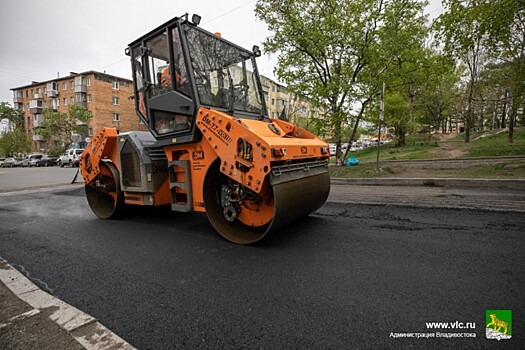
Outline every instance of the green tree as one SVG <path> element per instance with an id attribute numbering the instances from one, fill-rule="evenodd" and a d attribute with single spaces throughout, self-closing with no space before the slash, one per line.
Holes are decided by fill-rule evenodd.
<path id="1" fill-rule="evenodd" d="M 9 128 L 4 133 L 0 135 L 0 153 L 6 156 L 13 156 L 19 153 L 28 153 L 31 149 L 31 142 L 24 129 L 24 123 L 21 112 L 13 108 L 7 102 L 2 102 L 0 105 L 0 120 L 9 119 Z"/>
<path id="2" fill-rule="evenodd" d="M 19 127 L 24 127 L 24 122 L 21 112 L 13 108 L 6 102 L 1 102 L 0 105 L 0 120 L 6 119 L 9 120 L 10 126 L 13 130 Z"/>
<path id="3" fill-rule="evenodd" d="M 455 121 L 455 104 L 458 98 L 459 93 L 457 89 L 457 85 L 459 78 L 455 72 L 455 62 L 449 58 L 434 51 L 430 51 L 426 62 L 425 73 L 425 78 L 419 85 L 419 89 L 417 98 L 422 110 L 418 121 L 420 127 L 425 125 L 430 136 L 431 131 L 441 129 L 443 133 L 452 129 L 452 122 Z"/>
<path id="4" fill-rule="evenodd" d="M 488 39 L 488 45 L 493 58 L 500 62 L 504 63 L 507 68 L 506 72 L 507 84 L 510 102 L 508 127 L 509 129 L 509 135 L 508 142 L 513 143 L 513 130 L 517 115 L 519 109 L 525 110 L 525 7 L 525 1 L 521 0 L 485 0 L 484 8 L 485 10 L 482 20 L 483 29 L 487 33 Z"/>
<path id="5" fill-rule="evenodd" d="M 337 145 L 337 154 L 340 154 L 340 144 L 345 125 L 353 124 L 354 136 L 358 128 L 359 121 L 365 113 L 368 106 L 379 94 L 382 76 L 396 58 L 395 54 L 400 53 L 406 48 L 405 44 L 410 43 L 412 25 L 423 23 L 421 11 L 426 2 L 415 0 L 394 0 L 390 1 L 374 0 L 307 0 L 303 1 L 289 0 L 259 0 L 256 6 L 256 16 L 266 22 L 273 35 L 263 42 L 265 51 L 278 54 L 276 73 L 292 92 L 306 96 L 318 107 L 328 112 L 330 128 Z M 350 114 L 356 104 L 361 106 L 357 114 Z"/>
<path id="6" fill-rule="evenodd" d="M 470 142 L 470 132 L 474 119 L 474 99 L 480 74 L 486 61 L 486 53 L 487 35 L 483 24 L 487 11 L 486 0 L 444 0 L 443 4 L 447 11 L 438 17 L 435 23 L 439 40 L 445 45 L 444 49 L 446 53 L 459 60 L 467 67 L 468 75 L 468 84 L 466 92 L 466 97 L 467 109 L 464 117 L 465 125 L 465 142 Z"/>
<path id="7" fill-rule="evenodd" d="M 28 135 L 25 132 L 23 128 L 19 127 L 8 131 L 4 133 L 0 136 L 0 154 L 7 156 L 12 156 L 16 155 L 20 153 L 26 153 L 31 151 L 31 142 Z"/>
<path id="8" fill-rule="evenodd" d="M 73 134 L 85 134 L 87 131 L 87 123 L 92 119 L 92 113 L 82 106 L 75 104 L 70 104 L 68 108 L 68 113 L 58 112 L 47 110 L 44 111 L 44 120 L 41 128 L 37 131 L 39 135 L 41 135 L 47 140 L 55 139 L 60 141 L 67 145 L 73 143 Z"/>

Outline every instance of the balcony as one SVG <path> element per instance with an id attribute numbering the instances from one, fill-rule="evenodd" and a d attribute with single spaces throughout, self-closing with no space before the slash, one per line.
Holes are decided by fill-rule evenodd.
<path id="1" fill-rule="evenodd" d="M 47 97 L 52 98 L 56 98 L 59 94 L 58 90 L 49 90 L 48 88 L 47 93 Z"/>
<path id="2" fill-rule="evenodd" d="M 34 94 L 34 99 L 43 99 L 43 94 L 41 93 L 38 93 Z"/>
<path id="3" fill-rule="evenodd" d="M 33 122 L 34 128 L 39 128 L 43 126 L 44 119 L 44 115 L 42 114 L 35 114 L 33 118 Z"/>
<path id="4" fill-rule="evenodd" d="M 75 85 L 74 91 L 76 92 L 74 93 L 86 93 L 87 91 L 87 86 L 85 85 Z"/>
<path id="5" fill-rule="evenodd" d="M 74 92 L 77 93 L 85 93 L 87 92 L 86 77 L 82 76 L 78 76 L 76 77 L 75 78 L 75 83 Z"/>
<path id="6" fill-rule="evenodd" d="M 33 141 L 43 141 L 46 139 L 41 135 L 35 134 L 34 133 L 32 137 Z"/>
<path id="7" fill-rule="evenodd" d="M 23 103 L 23 93 L 20 91 L 15 91 L 13 97 L 13 101 L 15 104 L 18 103 Z"/>
<path id="8" fill-rule="evenodd" d="M 46 90 L 47 88 L 47 97 L 53 98 L 57 97 L 59 93 L 58 90 L 58 84 L 55 82 L 49 82 L 51 83 L 47 83 Z"/>
<path id="9" fill-rule="evenodd" d="M 34 99 L 29 101 L 29 110 L 31 114 L 41 114 L 43 110 L 44 106 L 42 99 Z"/>

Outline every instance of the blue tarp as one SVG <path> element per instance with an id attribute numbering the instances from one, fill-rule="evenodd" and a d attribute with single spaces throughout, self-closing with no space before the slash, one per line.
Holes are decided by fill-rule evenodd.
<path id="1" fill-rule="evenodd" d="M 356 158 L 352 156 L 353 157 L 349 157 L 346 161 L 346 166 L 354 166 L 359 164 L 359 160 Z"/>

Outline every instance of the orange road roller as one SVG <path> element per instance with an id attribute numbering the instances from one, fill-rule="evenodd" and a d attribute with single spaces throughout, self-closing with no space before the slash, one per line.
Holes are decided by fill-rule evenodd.
<path id="1" fill-rule="evenodd" d="M 268 117 L 265 104 L 263 89 L 256 65 L 256 57 L 260 56 L 260 51 L 256 45 L 249 51 L 199 27 L 200 18 L 194 15 L 190 21 L 186 15 L 171 20 L 131 43 L 126 50 L 131 59 L 134 87 L 134 98 L 137 115 L 149 130 L 119 133 L 113 128 L 104 128 L 95 134 L 81 156 L 80 171 L 84 180 L 87 200 L 93 212 L 102 219 L 113 219 L 129 205 L 156 206 L 171 205 L 172 211 L 189 212 L 205 212 L 209 220 L 218 233 L 227 240 L 239 244 L 251 244 L 320 208 L 326 201 L 330 188 L 330 180 L 328 171 L 329 145 L 308 131 L 285 121 Z"/>

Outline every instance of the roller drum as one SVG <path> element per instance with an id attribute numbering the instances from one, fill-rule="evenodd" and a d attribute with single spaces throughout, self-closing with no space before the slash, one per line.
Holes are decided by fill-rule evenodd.
<path id="1" fill-rule="evenodd" d="M 272 180 L 272 185 L 274 196 L 274 216 L 271 224 L 266 234 L 280 229 L 310 214 L 323 206 L 327 199 L 330 189 L 330 178 L 327 169 L 311 169 L 303 174 L 301 172 L 288 174 L 283 174 L 284 178 L 276 179 L 275 175 Z"/>
<path id="2" fill-rule="evenodd" d="M 285 227 L 320 208 L 326 202 L 330 189 L 330 177 L 326 166 L 310 168 L 306 167 L 299 168 L 284 172 L 272 172 L 267 179 L 270 183 L 268 196 L 272 197 L 262 205 L 272 206 L 273 215 L 267 224 L 259 226 L 251 226 L 244 224 L 238 220 L 227 220 L 224 214 L 224 209 L 221 203 L 221 189 L 224 184 L 228 180 L 226 176 L 220 173 L 218 167 L 212 166 L 204 186 L 204 199 L 207 216 L 214 227 L 225 239 L 238 244 L 252 244 L 258 242 L 272 233 Z M 265 208 L 261 208 L 260 212 L 263 212 Z"/>

